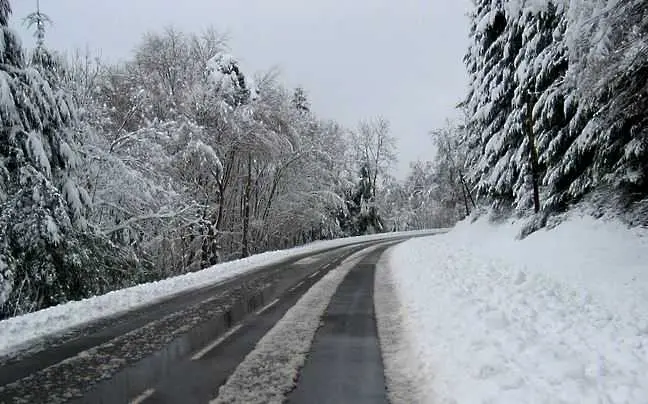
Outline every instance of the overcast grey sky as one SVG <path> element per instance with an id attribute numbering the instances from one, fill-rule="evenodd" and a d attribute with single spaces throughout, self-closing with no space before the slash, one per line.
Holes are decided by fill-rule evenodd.
<path id="1" fill-rule="evenodd" d="M 398 139 L 399 156 L 398 177 L 404 176 L 411 159 L 430 159 L 432 146 L 427 133 L 443 124 L 445 119 L 456 114 L 454 107 L 466 93 L 467 77 L 462 61 L 468 42 L 468 0 L 152 0 L 41 0 L 41 8 L 53 21 L 46 39 L 49 46 L 58 50 L 90 49 L 100 51 L 102 56 L 114 60 L 127 58 L 143 33 L 170 25 L 187 32 L 198 32 L 211 25 L 229 34 L 232 52 L 248 70 L 257 71 L 279 66 L 283 80 L 289 86 L 301 85 L 308 91 L 313 109 L 321 116 L 334 119 L 348 127 L 353 127 L 359 119 L 382 115 L 391 121 L 393 133 Z M 34 8 L 36 0 L 10 0 L 14 11 L 12 25 L 21 33 L 26 47 L 34 42 L 20 22 Z"/>

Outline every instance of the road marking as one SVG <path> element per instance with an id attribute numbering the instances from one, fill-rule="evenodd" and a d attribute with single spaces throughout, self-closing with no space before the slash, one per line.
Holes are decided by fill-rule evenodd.
<path id="1" fill-rule="evenodd" d="M 143 402 L 150 397 L 155 393 L 155 389 L 151 388 L 150 388 L 135 398 L 131 401 L 130 400 L 130 404 L 139 404 Z"/>
<path id="2" fill-rule="evenodd" d="M 318 275 L 320 271 L 317 271 L 315 272 L 309 276 L 308 277 L 309 279 L 314 277 Z"/>
<path id="3" fill-rule="evenodd" d="M 300 260 L 295 263 L 297 264 L 304 264 L 302 265 L 310 264 L 319 260 L 319 259 L 316 254 L 316 256 L 308 257 L 301 259 Z"/>
<path id="4" fill-rule="evenodd" d="M 294 291 L 304 284 L 306 282 L 302 281 L 300 282 L 296 285 L 289 289 L 289 292 L 293 292 Z"/>
<path id="5" fill-rule="evenodd" d="M 191 360 L 199 360 L 210 351 L 212 350 L 220 344 L 226 339 L 237 331 L 243 326 L 240 324 L 231 329 L 226 333 L 198 352 L 192 356 Z"/>
<path id="6" fill-rule="evenodd" d="M 262 313 L 276 304 L 279 300 L 279 298 L 277 298 L 267 305 L 255 312 L 257 313 L 254 314 L 258 315 Z"/>

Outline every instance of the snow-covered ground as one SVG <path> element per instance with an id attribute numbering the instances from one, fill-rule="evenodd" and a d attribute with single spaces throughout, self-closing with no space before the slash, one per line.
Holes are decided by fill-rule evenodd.
<path id="1" fill-rule="evenodd" d="M 100 296 L 52 307 L 36 312 L 0 321 L 0 357 L 33 344 L 45 337 L 58 334 L 75 327 L 103 318 L 109 317 L 164 300 L 175 295 L 222 282 L 265 265 L 273 264 L 297 255 L 321 251 L 330 248 L 359 242 L 400 237 L 406 234 L 411 235 L 424 234 L 428 231 L 416 232 L 381 234 L 317 242 L 291 249 L 269 252 L 234 261 L 221 264 L 204 270 L 108 293 Z"/>
<path id="2" fill-rule="evenodd" d="M 540 230 L 522 241 L 515 239 L 522 223 L 516 221 L 494 226 L 483 218 L 474 223 L 465 221 L 447 234 L 408 241 L 391 249 L 378 268 L 376 291 L 377 309 L 382 310 L 378 320 L 382 343 L 388 345 L 385 355 L 388 379 L 396 402 L 477 403 L 648 403 L 648 229 L 629 229 L 615 221 L 596 220 L 586 216 L 574 215 L 553 230 Z M 410 396 L 400 394 L 409 389 Z"/>

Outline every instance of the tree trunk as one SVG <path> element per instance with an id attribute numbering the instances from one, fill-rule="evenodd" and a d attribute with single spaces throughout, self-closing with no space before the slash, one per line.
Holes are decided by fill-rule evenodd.
<path id="1" fill-rule="evenodd" d="M 210 222 L 206 225 L 208 226 L 206 234 L 203 243 L 202 248 L 201 269 L 218 264 L 220 260 L 217 244 L 216 238 L 217 236 L 217 232 L 214 225 Z"/>
<path id="2" fill-rule="evenodd" d="M 465 180 L 465 178 L 463 174 L 460 174 L 460 178 L 463 188 L 469 199 L 474 210 L 475 207 L 476 209 L 476 205 L 475 201 Z"/>
<path id="3" fill-rule="evenodd" d="M 219 189 L 219 197 L 218 201 L 219 205 L 218 210 L 216 223 L 215 228 L 219 233 L 222 228 L 222 223 L 224 215 L 225 197 L 225 188 L 224 186 L 220 181 L 218 185 Z"/>
<path id="4" fill-rule="evenodd" d="M 533 127 L 532 112 L 532 107 L 533 103 L 530 96 L 527 106 L 527 133 L 529 142 L 532 179 L 533 192 L 534 210 L 537 214 L 540 210 L 539 183 L 539 177 L 538 158 Z"/>
<path id="5" fill-rule="evenodd" d="M 242 247 L 242 258 L 249 257 L 249 232 L 250 210 L 251 184 L 252 186 L 252 158 L 250 154 L 248 154 L 247 173 L 247 177 L 244 194 L 243 203 L 243 224 Z"/>
<path id="6" fill-rule="evenodd" d="M 461 186 L 462 190 L 463 198 L 465 206 L 466 216 L 469 216 L 470 214 L 470 208 L 468 202 L 468 196 L 466 192 L 466 187 L 465 189 L 463 176 L 461 173 L 460 175 Z"/>

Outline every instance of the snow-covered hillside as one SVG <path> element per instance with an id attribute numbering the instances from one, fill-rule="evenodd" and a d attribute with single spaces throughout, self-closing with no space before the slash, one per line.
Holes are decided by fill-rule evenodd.
<path id="1" fill-rule="evenodd" d="M 389 343 L 392 347 L 385 353 L 388 376 L 396 388 L 403 375 L 414 378 L 418 387 L 414 397 L 418 402 L 458 403 L 648 403 L 648 235 L 647 229 L 628 229 L 620 223 L 573 215 L 553 230 L 542 230 L 521 241 L 515 238 L 522 224 L 516 221 L 494 226 L 484 218 L 472 223 L 465 221 L 448 234 L 409 241 L 396 247 L 384 258 L 378 272 L 377 305 L 384 308 L 379 323 L 383 344 Z M 399 303 L 386 314 L 383 302 L 390 300 Z"/>

